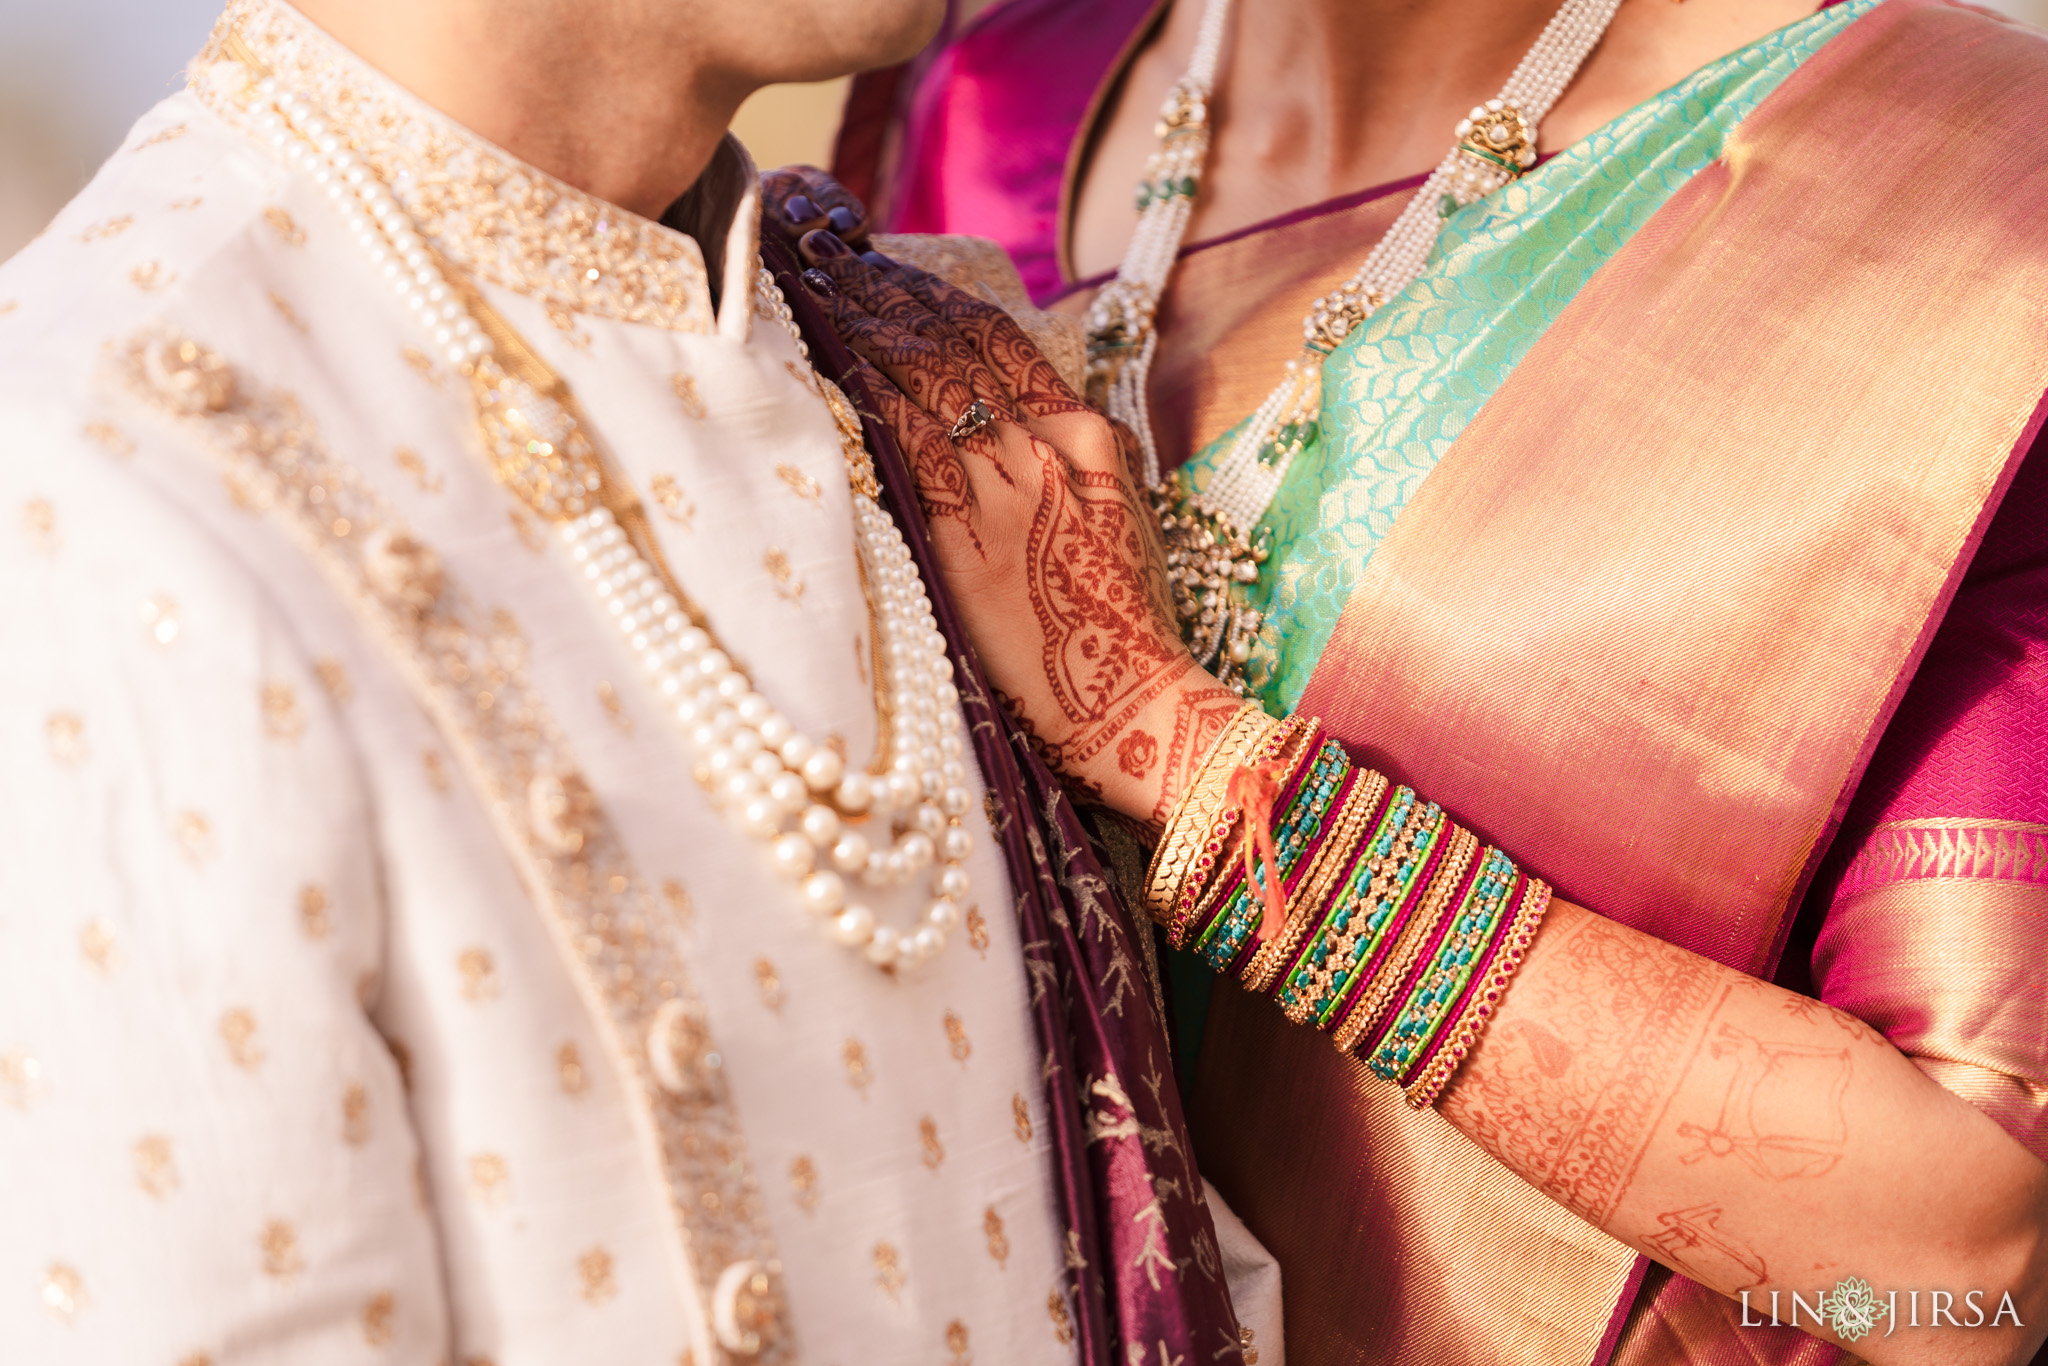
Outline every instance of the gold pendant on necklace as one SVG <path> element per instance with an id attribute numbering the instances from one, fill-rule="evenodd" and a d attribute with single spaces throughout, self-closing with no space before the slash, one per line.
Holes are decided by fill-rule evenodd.
<path id="1" fill-rule="evenodd" d="M 1263 621 L 1263 613 L 1252 607 L 1246 598 L 1270 552 L 1262 537 L 1255 540 L 1200 495 L 1187 492 L 1177 471 L 1148 492 L 1163 534 L 1169 583 L 1183 637 L 1197 661 L 1242 696 L 1248 690 L 1244 669 Z"/>

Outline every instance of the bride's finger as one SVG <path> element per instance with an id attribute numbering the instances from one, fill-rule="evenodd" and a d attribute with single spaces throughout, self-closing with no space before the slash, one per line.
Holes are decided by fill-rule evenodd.
<path id="1" fill-rule="evenodd" d="M 890 430 L 911 467 L 925 521 L 937 536 L 949 529 L 956 529 L 979 554 L 987 555 L 976 529 L 979 510 L 973 479 L 959 448 L 933 417 L 906 398 L 886 376 L 858 357 L 848 373 L 854 387 L 872 406 L 872 413 Z"/>

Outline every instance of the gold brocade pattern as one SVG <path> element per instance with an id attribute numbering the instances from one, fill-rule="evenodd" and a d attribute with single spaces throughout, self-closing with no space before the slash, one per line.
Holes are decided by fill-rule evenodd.
<path id="1" fill-rule="evenodd" d="M 700 334 L 715 331 L 706 271 L 698 244 L 681 233 L 604 203 L 522 162 L 416 100 L 289 7 L 266 0 L 232 0 L 192 69 L 194 90 L 217 114 L 253 135 L 253 117 L 241 102 L 249 86 L 246 69 L 226 56 L 225 38 L 236 31 L 285 87 L 310 94 L 387 185 L 435 249 L 468 274 L 537 299 L 554 312 L 585 314 Z"/>
<path id="2" fill-rule="evenodd" d="M 535 899 L 646 1124 L 651 1160 L 670 1194 L 676 1266 L 687 1266 L 696 1280 L 693 1298 L 708 1305 L 722 1269 L 743 1259 L 779 1267 L 742 1129 L 721 1071 L 705 1068 L 682 1093 L 663 1089 L 648 1053 L 656 1012 L 678 1001 L 702 1018 L 682 953 L 689 898 L 673 883 L 659 894 L 636 874 L 619 839 L 594 799 L 551 814 L 529 800 L 538 783 L 587 792 L 565 738 L 526 676 L 527 643 L 507 612 L 485 612 L 449 580 L 436 553 L 413 534 L 355 468 L 331 455 L 293 395 L 257 389 L 236 375 L 214 403 L 197 411 L 164 386 L 183 364 L 233 376 L 223 359 L 190 341 L 151 330 L 115 350 L 108 365 L 111 386 L 195 436 L 240 502 L 274 519 L 303 550 L 361 622 L 431 719 Z M 584 1298 L 598 1304 L 616 1292 L 611 1256 L 594 1248 L 579 1259 Z M 557 1058 L 563 1089 L 574 1094 L 586 1083 L 584 1065 L 567 1044 Z M 754 1360 L 768 1366 L 791 1359 L 794 1336 L 785 1330 Z M 572 818 L 574 832 L 554 827 Z"/>
<path id="3" fill-rule="evenodd" d="M 1837 896 L 1845 897 L 1895 882 L 1940 878 L 2006 880 L 2048 886 L 2048 825 L 1970 818 L 1929 818 L 1881 823 L 1874 828 L 1844 874 Z"/>

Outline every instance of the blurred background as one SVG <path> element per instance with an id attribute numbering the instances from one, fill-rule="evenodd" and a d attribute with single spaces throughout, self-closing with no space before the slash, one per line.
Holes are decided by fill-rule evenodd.
<path id="1" fill-rule="evenodd" d="M 181 86 L 183 64 L 197 51 L 219 8 L 219 0 L 0 0 L 0 261 L 26 243 L 85 182 L 142 111 Z M 760 93 L 743 108 L 735 126 L 762 166 L 828 161 L 846 87 L 843 82 L 775 87 Z M 2048 0 L 1988 0 L 1992 6 L 2048 28 Z"/>

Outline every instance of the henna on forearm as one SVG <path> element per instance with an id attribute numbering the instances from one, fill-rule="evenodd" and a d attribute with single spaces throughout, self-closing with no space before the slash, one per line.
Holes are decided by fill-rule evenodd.
<path id="1" fill-rule="evenodd" d="M 2041 1232 L 2048 1219 L 2048 1169 L 1983 1115 L 1936 1085 L 1861 1020 L 1557 901 L 1487 1032 L 1443 1097 L 1443 1116 L 1516 1172 L 1577 1214 L 1681 1273 L 1730 1296 L 1777 1289 L 1816 1292 L 1851 1274 L 1882 1287 L 1982 1285 L 2043 1305 Z M 1855 1346 L 1871 1362 L 1956 1361 L 1954 1339 L 1904 1334 Z M 1997 1360 L 2002 1349 L 1985 1338 L 1971 1340 Z"/>

